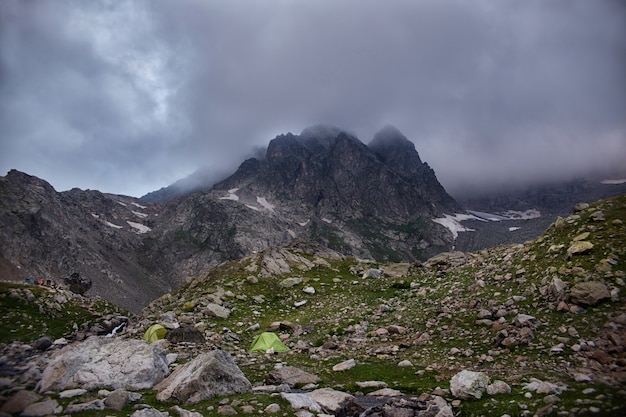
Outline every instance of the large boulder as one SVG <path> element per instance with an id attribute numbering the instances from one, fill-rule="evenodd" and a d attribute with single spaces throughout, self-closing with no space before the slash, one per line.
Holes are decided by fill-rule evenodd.
<path id="1" fill-rule="evenodd" d="M 311 398 L 321 406 L 323 410 L 336 415 L 346 411 L 352 408 L 359 408 L 356 403 L 356 399 L 353 395 L 340 391 L 335 390 L 331 388 L 322 388 L 313 391 L 309 394 Z"/>
<path id="2" fill-rule="evenodd" d="M 84 278 L 79 275 L 81 274 L 77 272 L 73 272 L 69 277 L 65 277 L 64 281 L 71 291 L 77 294 L 83 295 L 92 287 L 92 283 L 91 279 Z"/>
<path id="3" fill-rule="evenodd" d="M 570 294 L 570 299 L 572 303 L 587 306 L 594 306 L 603 301 L 610 299 L 611 295 L 609 289 L 604 283 L 597 281 L 588 281 L 579 283 L 572 287 Z"/>
<path id="4" fill-rule="evenodd" d="M 156 345 L 147 343 L 142 340 L 121 340 L 94 336 L 82 342 L 69 345 L 54 354 L 42 375 L 40 392 L 55 391 L 61 391 L 74 388 L 83 388 L 89 390 L 101 388 L 134 390 L 149 389 L 162 380 L 169 373 L 165 351 Z"/>
<path id="5" fill-rule="evenodd" d="M 450 391 L 454 397 L 467 400 L 472 399 L 480 399 L 490 383 L 490 378 L 485 373 L 466 370 L 463 370 L 453 376 L 450 382 Z"/>
<path id="6" fill-rule="evenodd" d="M 266 383 L 274 385 L 286 384 L 292 387 L 301 386 L 309 384 L 318 384 L 321 380 L 318 376 L 314 375 L 295 367 L 289 366 L 284 366 L 273 371 L 266 375 Z"/>
<path id="7" fill-rule="evenodd" d="M 158 391 L 156 400 L 163 401 L 177 400 L 186 405 L 195 403 L 218 396 L 222 396 L 234 394 L 251 392 L 251 384 L 228 353 L 221 350 L 215 350 L 199 355 L 194 359 L 176 369 L 170 376 L 153 388 Z"/>

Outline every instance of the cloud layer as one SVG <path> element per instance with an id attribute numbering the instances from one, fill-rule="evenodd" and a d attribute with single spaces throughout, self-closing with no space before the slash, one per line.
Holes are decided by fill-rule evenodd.
<path id="1" fill-rule="evenodd" d="M 384 124 L 393 124 L 407 136 L 449 190 L 567 177 L 596 169 L 624 165 L 626 148 L 626 6 L 620 0 L 529 0 L 522 2 L 512 0 L 332 1 L 299 2 L 286 0 L 250 1 L 37 1 L 5 0 L 0 3 L 0 171 L 16 168 L 46 179 L 59 190 L 78 187 L 139 196 L 169 184 L 206 165 L 216 170 L 235 168 L 242 158 L 280 133 L 300 131 L 311 124 L 326 123 L 346 128 L 367 143 Z"/>

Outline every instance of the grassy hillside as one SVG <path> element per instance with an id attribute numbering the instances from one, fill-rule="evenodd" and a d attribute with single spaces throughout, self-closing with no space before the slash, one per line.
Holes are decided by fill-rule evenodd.
<path id="1" fill-rule="evenodd" d="M 430 392 L 437 387 L 448 388 L 450 376 L 462 369 L 480 370 L 511 385 L 513 393 L 460 404 L 461 415 L 509 413 L 515 415 L 546 407 L 545 395 L 529 394 L 522 387 L 534 378 L 567 386 L 552 409 L 555 413 L 614 412 L 624 404 L 626 375 L 626 313 L 624 283 L 626 276 L 626 196 L 620 196 L 581 208 L 567 218 L 559 218 L 541 238 L 522 245 L 500 247 L 474 254 L 453 253 L 440 255 L 421 265 L 381 265 L 350 258 L 318 258 L 312 249 L 288 248 L 282 253 L 269 251 L 215 268 L 177 291 L 152 303 L 145 311 L 145 324 L 167 318 L 194 325 L 205 333 L 210 343 L 239 355 L 241 368 L 252 382 L 260 382 L 276 360 L 319 374 L 326 385 L 357 391 L 354 382 L 370 379 L 381 380 L 406 393 Z M 270 329 L 279 333 L 292 352 L 262 358 L 245 352 L 255 334 Z M 600 283 L 609 296 L 592 306 L 571 298 L 581 282 Z M 348 359 L 356 359 L 357 366 L 345 372 L 332 372 L 332 365 Z M 209 306 L 219 304 L 230 312 L 227 318 L 216 317 Z M 381 278 L 363 278 L 371 270 L 383 271 Z M 574 242 L 586 242 L 585 250 L 575 251 Z M 296 278 L 297 285 L 285 286 L 285 278 Z M 413 366 L 398 367 L 401 360 L 409 360 Z M 302 291 L 311 286 L 315 294 Z"/>

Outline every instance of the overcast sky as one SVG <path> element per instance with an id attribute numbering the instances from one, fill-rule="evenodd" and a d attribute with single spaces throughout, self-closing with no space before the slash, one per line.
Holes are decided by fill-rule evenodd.
<path id="1" fill-rule="evenodd" d="M 235 168 L 255 147 L 264 146 L 279 133 L 298 133 L 312 124 L 328 123 L 350 131 L 366 143 L 387 123 L 395 126 L 414 142 L 422 159 L 431 165 L 444 186 L 454 192 L 464 187 L 553 178 L 583 173 L 591 169 L 626 164 L 626 2 L 622 0 L 323 0 L 307 1 L 285 0 L 159 0 L 129 1 L 1 0 L 0 5 L 0 176 L 13 168 L 41 177 L 61 191 L 76 187 L 138 196 L 168 185 L 206 164 L 214 169 Z"/>

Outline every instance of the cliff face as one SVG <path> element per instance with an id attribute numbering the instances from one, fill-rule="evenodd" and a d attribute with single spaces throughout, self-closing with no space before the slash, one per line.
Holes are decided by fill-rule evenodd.
<path id="1" fill-rule="evenodd" d="M 431 220 L 445 213 L 460 212 L 461 208 L 442 188 L 429 166 L 422 162 L 412 143 L 393 128 L 386 128 L 367 146 L 352 135 L 335 128 L 316 127 L 307 129 L 300 135 L 281 135 L 270 142 L 264 159 L 245 160 L 235 173 L 208 191 L 191 193 L 157 203 L 97 191 L 76 189 L 59 193 L 44 180 L 13 170 L 0 179 L 0 271 L 2 279 L 21 280 L 28 278 L 50 280 L 61 283 L 74 272 L 94 283 L 89 293 L 102 296 L 131 311 L 137 311 L 152 299 L 179 286 L 186 278 L 196 276 L 212 266 L 300 238 L 316 241 L 345 254 L 392 261 L 423 259 L 452 247 L 452 237 L 449 231 Z"/>

